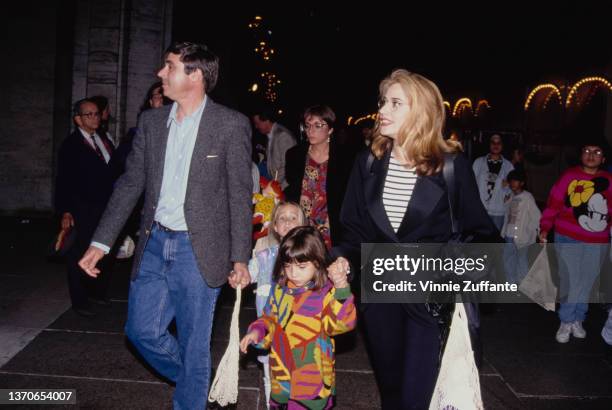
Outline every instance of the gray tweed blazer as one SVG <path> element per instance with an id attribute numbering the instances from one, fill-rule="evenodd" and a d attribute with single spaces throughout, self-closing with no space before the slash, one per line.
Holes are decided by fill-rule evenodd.
<path id="1" fill-rule="evenodd" d="M 186 222 L 194 251 L 201 274 L 210 287 L 218 287 L 225 283 L 233 262 L 248 262 L 251 248 L 252 187 L 251 168 L 251 126 L 246 116 L 216 103 L 208 97 L 202 116 L 190 166 L 184 209 Z M 169 132 L 167 121 L 172 106 L 142 112 L 132 150 L 128 156 L 125 173 L 119 179 L 92 241 L 112 246 L 143 191 L 145 198 L 138 245 L 135 252 L 132 279 L 136 277 L 146 243 L 150 234 L 161 189 L 166 148 Z"/>

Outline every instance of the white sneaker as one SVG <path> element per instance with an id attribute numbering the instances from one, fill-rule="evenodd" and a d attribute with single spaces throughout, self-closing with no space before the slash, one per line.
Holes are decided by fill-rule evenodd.
<path id="1" fill-rule="evenodd" d="M 556 334 L 556 339 L 558 343 L 567 343 L 569 340 L 570 335 L 572 331 L 572 323 L 567 323 L 561 322 L 560 326 Z"/>
<path id="2" fill-rule="evenodd" d="M 582 325 L 582 321 L 576 321 L 571 324 L 571 333 L 573 337 L 582 339 L 586 338 L 586 332 Z"/>

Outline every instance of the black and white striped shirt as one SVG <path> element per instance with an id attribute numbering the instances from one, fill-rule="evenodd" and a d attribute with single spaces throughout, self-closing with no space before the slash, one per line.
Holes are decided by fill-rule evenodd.
<path id="1" fill-rule="evenodd" d="M 383 203 L 386 213 L 395 232 L 397 232 L 405 215 L 415 185 L 417 180 L 417 175 L 414 168 L 408 169 L 403 166 L 391 155 L 389 166 L 383 189 Z"/>

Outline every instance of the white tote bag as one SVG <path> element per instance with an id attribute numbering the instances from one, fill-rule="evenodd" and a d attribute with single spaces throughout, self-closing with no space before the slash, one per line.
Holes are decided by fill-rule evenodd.
<path id="1" fill-rule="evenodd" d="M 518 289 L 521 292 L 548 311 L 555 311 L 555 302 L 557 294 L 557 288 L 552 280 L 546 246 L 544 246 L 525 277 L 521 282 Z"/>
<path id="2" fill-rule="evenodd" d="M 429 408 L 431 410 L 483 410 L 478 370 L 475 363 L 468 327 L 468 319 L 463 303 L 456 303 L 446 346 L 443 355 L 439 374 Z"/>

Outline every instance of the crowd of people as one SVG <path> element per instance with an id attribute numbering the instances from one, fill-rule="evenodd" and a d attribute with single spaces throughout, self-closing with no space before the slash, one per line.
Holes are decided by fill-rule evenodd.
<path id="1" fill-rule="evenodd" d="M 306 138 L 301 142 L 265 108 L 251 113 L 251 118 L 215 102 L 210 96 L 218 80 L 219 60 L 206 46 L 186 42 L 172 44 L 166 51 L 158 82 L 149 89 L 136 127 L 120 140 L 110 134 L 108 124 L 109 100 L 99 96 L 79 100 L 74 106 L 75 131 L 61 145 L 58 162 L 56 207 L 63 229 L 75 229 L 78 238 L 66 258 L 72 307 L 80 316 L 94 316 L 91 304 L 109 304 L 106 294 L 113 257 L 126 235 L 138 237 L 130 285 L 126 335 L 145 360 L 162 375 L 177 384 L 173 399 L 174 408 L 205 408 L 210 375 L 210 337 L 217 298 L 224 283 L 240 288 L 255 282 L 257 318 L 239 344 L 244 352 L 251 345 L 259 347 L 269 408 L 331 408 L 335 403 L 334 336 L 354 329 L 358 322 L 364 330 L 383 409 L 427 409 L 434 389 L 449 321 L 436 316 L 428 304 L 359 304 L 349 280 L 358 275 L 361 243 L 449 242 L 455 217 L 462 231 L 492 242 L 506 242 L 503 260 L 508 282 L 520 283 L 529 271 L 527 247 L 537 241 L 546 244 L 552 231 L 560 270 L 559 344 L 587 336 L 582 324 L 588 309 L 589 294 L 607 254 L 611 225 L 608 211 L 612 205 L 612 175 L 604 169 L 608 145 L 602 140 L 583 140 L 580 165 L 566 170 L 553 186 L 543 213 L 526 187 L 527 177 L 520 148 L 513 151 L 511 162 L 503 157 L 504 140 L 500 134 L 491 135 L 489 153 L 471 163 L 457 140 L 443 137 L 446 113 L 438 86 L 423 76 L 399 68 L 380 81 L 378 117 L 364 129 L 360 153 L 339 141 L 337 116 L 331 107 L 319 104 L 304 109 L 300 126 Z M 272 212 L 268 236 L 252 244 L 252 195 L 257 189 L 258 174 L 278 182 L 285 195 Z M 252 149 L 252 128 L 267 137 L 256 153 Z M 612 346 L 612 312 L 601 334 Z M 443 171 L 451 160 L 455 176 L 450 189 Z M 177 336 L 167 329 L 175 319 Z"/>

